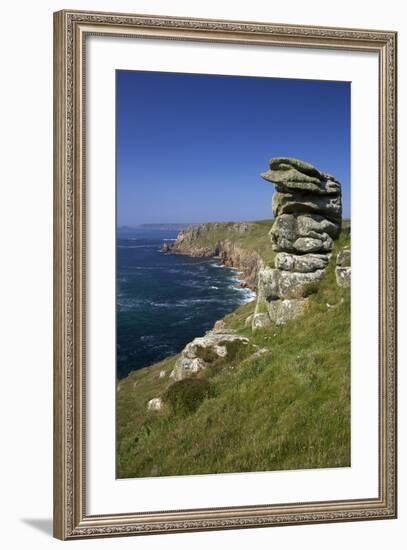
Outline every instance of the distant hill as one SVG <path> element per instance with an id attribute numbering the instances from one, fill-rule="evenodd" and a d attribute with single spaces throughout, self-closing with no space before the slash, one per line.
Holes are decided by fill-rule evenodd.
<path id="1" fill-rule="evenodd" d="M 171 223 L 144 223 L 146 224 L 131 225 L 127 225 L 119 226 L 118 229 L 119 232 L 127 232 L 132 231 L 135 229 L 147 229 L 173 231 L 180 231 L 195 224 Z"/>
<path id="2" fill-rule="evenodd" d="M 145 224 L 141 224 L 137 227 L 153 229 L 166 230 L 172 230 L 176 231 L 177 230 L 179 231 L 185 229 L 190 226 L 195 224 L 177 223 L 147 223 Z"/>

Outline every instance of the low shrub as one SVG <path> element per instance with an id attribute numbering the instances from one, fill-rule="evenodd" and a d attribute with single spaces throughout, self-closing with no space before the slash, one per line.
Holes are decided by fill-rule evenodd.
<path id="1" fill-rule="evenodd" d="M 174 412 L 178 414 L 190 414 L 196 411 L 202 401 L 210 395 L 210 385 L 209 380 L 197 378 L 191 378 L 179 381 L 172 384 L 168 387 L 164 395 L 164 401 L 168 403 Z"/>

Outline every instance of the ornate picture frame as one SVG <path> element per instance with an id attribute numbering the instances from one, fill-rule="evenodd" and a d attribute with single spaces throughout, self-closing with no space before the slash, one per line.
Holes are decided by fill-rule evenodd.
<path id="1" fill-rule="evenodd" d="M 396 417 L 397 395 L 396 372 L 396 162 L 396 32 L 387 31 L 334 28 L 123 14 L 88 12 L 64 10 L 54 14 L 54 536 L 62 540 L 80 538 L 228 529 L 395 518 L 397 513 L 397 462 Z M 378 57 L 379 134 L 378 139 L 379 161 L 379 199 L 378 203 L 379 251 L 378 388 L 378 497 L 355 499 L 223 507 L 208 507 L 196 509 L 118 513 L 91 515 L 87 512 L 86 391 L 86 245 L 87 241 L 86 222 L 86 124 L 85 113 L 86 39 L 94 35 L 184 41 L 275 47 L 306 48 L 376 53 Z"/>

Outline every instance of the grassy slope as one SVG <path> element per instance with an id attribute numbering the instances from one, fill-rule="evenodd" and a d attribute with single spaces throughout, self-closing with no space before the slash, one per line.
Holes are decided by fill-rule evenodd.
<path id="1" fill-rule="evenodd" d="M 177 357 L 169 358 L 155 365 L 132 373 L 118 384 L 117 403 L 118 477 L 172 475 L 346 466 L 350 464 L 350 294 L 348 290 L 338 288 L 335 282 L 334 266 L 332 261 L 317 293 L 312 296 L 309 314 L 284 326 L 265 329 L 253 335 L 243 322 L 254 309 L 254 303 L 244 305 L 225 318 L 226 325 L 250 337 L 252 342 L 268 351 L 253 360 L 251 349 L 205 374 L 210 384 L 210 395 L 201 401 L 194 412 L 174 411 L 168 404 L 161 413 L 146 412 L 146 405 L 149 399 L 163 395 L 170 383 L 168 377 L 159 378 L 159 372 L 164 369 L 168 375 Z M 334 258 L 338 249 L 350 241 L 342 235 L 335 245 Z M 327 303 L 336 307 L 327 308 Z"/>

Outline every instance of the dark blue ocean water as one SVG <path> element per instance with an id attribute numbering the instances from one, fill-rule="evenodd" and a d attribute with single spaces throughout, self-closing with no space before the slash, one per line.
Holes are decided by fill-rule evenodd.
<path id="1" fill-rule="evenodd" d="M 174 240 L 178 232 L 153 229 L 135 229 L 124 233 L 119 232 L 117 239 L 117 377 L 124 378 L 130 371 L 145 367 L 181 351 L 185 345 L 195 337 L 202 335 L 213 326 L 214 322 L 233 310 L 240 304 L 254 299 L 251 290 L 237 288 L 236 270 L 221 267 L 215 259 L 197 258 L 161 253 L 160 248 L 163 242 Z"/>

